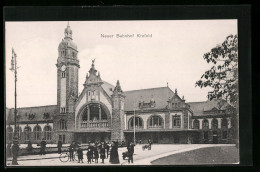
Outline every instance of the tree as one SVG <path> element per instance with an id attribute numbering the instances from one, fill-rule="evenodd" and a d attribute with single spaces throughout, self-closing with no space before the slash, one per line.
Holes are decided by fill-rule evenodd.
<path id="1" fill-rule="evenodd" d="M 206 63 L 212 63 L 213 65 L 209 70 L 208 69 L 194 85 L 201 88 L 206 87 L 210 87 L 213 89 L 208 94 L 208 99 L 210 100 L 214 99 L 223 100 L 223 99 L 231 105 L 226 109 L 226 113 L 233 114 L 232 121 L 232 127 L 237 133 L 238 129 L 237 117 L 238 111 L 238 39 L 237 35 L 229 35 L 221 45 L 217 45 L 214 49 L 213 47 L 210 52 L 204 54 L 203 58 L 208 62 Z M 219 101 L 222 102 L 224 101 Z"/>

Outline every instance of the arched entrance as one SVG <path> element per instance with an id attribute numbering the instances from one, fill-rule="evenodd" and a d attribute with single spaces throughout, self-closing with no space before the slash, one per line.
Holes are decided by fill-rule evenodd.
<path id="1" fill-rule="evenodd" d="M 110 140 L 110 136 L 111 116 L 109 111 L 107 107 L 103 104 L 98 102 L 94 103 L 93 102 L 83 106 L 80 110 L 76 118 L 76 130 L 74 135 L 74 139 L 81 143 L 87 143 L 90 141 L 92 142 L 97 140 L 102 141 L 108 141 Z"/>

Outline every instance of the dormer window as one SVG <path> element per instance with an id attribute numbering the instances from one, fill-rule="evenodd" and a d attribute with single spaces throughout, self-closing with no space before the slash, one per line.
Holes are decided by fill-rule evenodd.
<path id="1" fill-rule="evenodd" d="M 66 77 L 66 73 L 64 72 L 61 73 L 62 78 L 65 78 Z"/>
<path id="2" fill-rule="evenodd" d="M 62 113 L 66 113 L 66 108 L 65 107 L 61 107 L 60 112 Z"/>

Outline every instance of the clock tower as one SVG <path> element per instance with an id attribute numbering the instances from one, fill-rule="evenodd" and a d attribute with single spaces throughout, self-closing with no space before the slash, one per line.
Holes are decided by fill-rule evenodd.
<path id="1" fill-rule="evenodd" d="M 76 44 L 72 41 L 72 31 L 68 22 L 67 28 L 65 28 L 64 34 L 64 38 L 59 45 L 58 50 L 58 57 L 56 67 L 57 65 L 57 115 L 61 115 L 68 116 L 69 113 L 74 113 L 74 107 L 76 98 L 77 100 L 78 94 L 78 70 L 80 66 L 79 61 L 77 57 L 78 53 Z"/>

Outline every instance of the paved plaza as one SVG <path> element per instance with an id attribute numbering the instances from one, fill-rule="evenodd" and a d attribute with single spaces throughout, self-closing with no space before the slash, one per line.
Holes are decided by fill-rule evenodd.
<path id="1" fill-rule="evenodd" d="M 132 164 L 128 164 L 128 160 L 123 160 L 122 155 L 123 152 L 127 150 L 124 146 L 124 148 L 119 148 L 118 151 L 120 163 L 115 165 L 151 165 L 151 161 L 153 161 L 160 158 L 179 153 L 194 150 L 201 148 L 213 147 L 224 146 L 235 146 L 232 144 L 161 144 L 155 145 L 157 144 L 153 145 L 152 146 L 152 150 L 142 150 L 142 145 L 136 145 L 135 148 L 134 159 L 134 163 Z M 105 163 L 103 164 L 101 163 L 101 159 L 99 159 L 99 163 L 96 163 L 92 162 L 92 164 L 87 164 L 86 153 L 86 151 L 84 151 L 84 160 L 83 158 L 84 163 L 80 163 L 72 161 L 65 162 L 61 162 L 59 159 L 59 154 L 56 153 L 43 155 L 36 155 L 22 156 L 18 157 L 18 160 L 19 166 L 86 166 L 107 165 L 114 165 L 116 164 L 111 164 L 109 163 L 109 159 L 105 159 Z M 7 161 L 7 166 L 11 166 L 11 159 L 10 157 Z"/>

